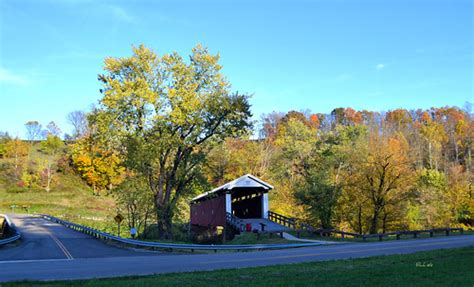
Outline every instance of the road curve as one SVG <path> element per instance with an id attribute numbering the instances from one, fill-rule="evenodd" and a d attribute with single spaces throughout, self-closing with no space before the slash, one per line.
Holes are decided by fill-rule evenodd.
<path id="1" fill-rule="evenodd" d="M 177 256 L 170 254 L 158 256 L 148 256 L 136 253 L 130 254 L 124 251 L 128 256 L 103 257 L 93 256 L 70 259 L 64 258 L 54 258 L 43 260 L 13 261 L 0 261 L 0 281 L 33 280 L 57 280 L 98 278 L 137 275 L 145 275 L 161 273 L 198 271 L 261 266 L 292 263 L 366 257 L 372 256 L 410 253 L 438 249 L 474 246 L 474 235 L 442 237 L 424 239 L 369 243 L 354 243 L 335 245 L 328 245 L 295 249 L 277 250 L 254 252 L 220 253 L 212 254 L 193 254 Z"/>
<path id="2" fill-rule="evenodd" d="M 22 235 L 21 242 L 12 247 L 0 248 L 0 262 L 11 261 L 38 260 L 71 260 L 79 258 L 119 257 L 157 255 L 162 253 L 158 253 L 143 252 L 120 248 L 106 244 L 90 236 L 74 231 L 56 223 L 53 223 L 36 216 L 26 215 L 8 215 Z"/>

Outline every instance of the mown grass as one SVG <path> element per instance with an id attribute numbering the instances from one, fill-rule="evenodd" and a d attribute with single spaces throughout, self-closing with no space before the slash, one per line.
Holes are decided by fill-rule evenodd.
<path id="1" fill-rule="evenodd" d="M 6 283 L 2 286 L 18 287 L 23 286 L 49 286 L 53 287 L 66 286 L 82 286 L 86 287 L 103 286 L 197 286 L 334 286 L 441 286 L 472 287 L 474 283 L 474 247 L 469 248 L 449 249 L 402 255 L 381 256 L 369 258 L 307 263 L 263 267 L 184 273 L 177 273 L 138 277 L 132 277 L 71 281 L 43 282 L 22 282 Z"/>
<path id="2" fill-rule="evenodd" d="M 305 231 L 299 233 L 301 239 L 309 239 L 329 241 L 361 242 L 368 242 L 366 243 L 375 242 L 380 242 L 378 237 L 371 237 L 366 239 L 365 241 L 361 238 L 355 238 L 348 236 L 343 239 L 341 237 L 327 236 L 321 236 L 318 234 L 312 233 Z M 419 233 L 416 238 L 412 235 L 401 235 L 400 240 L 418 239 L 425 238 L 430 238 L 430 233 Z M 388 241 L 397 240 L 395 235 L 391 235 L 383 238 L 382 242 L 383 241 Z M 463 235 L 470 235 L 474 234 L 474 230 L 464 230 Z M 444 237 L 446 233 L 442 232 L 434 233 L 434 237 Z M 451 232 L 450 235 L 451 236 L 461 235 L 461 232 Z M 297 237 L 297 231 L 290 231 L 289 233 Z"/>
<path id="3" fill-rule="evenodd" d="M 284 244 L 291 243 L 293 242 L 280 237 L 278 234 L 274 234 L 271 236 L 268 234 L 261 234 L 259 237 L 257 233 L 250 232 L 244 232 L 239 235 L 238 235 L 232 240 L 225 243 L 228 244 L 232 245 L 247 244 Z"/>

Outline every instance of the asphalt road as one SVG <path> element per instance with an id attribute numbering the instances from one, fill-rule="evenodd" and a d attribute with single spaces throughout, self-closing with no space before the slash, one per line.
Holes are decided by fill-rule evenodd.
<path id="1" fill-rule="evenodd" d="M 369 243 L 355 243 L 332 245 L 325 245 L 314 247 L 270 251 L 183 255 L 144 253 L 131 250 L 121 250 L 114 247 L 108 246 L 85 235 L 75 233 L 60 226 L 46 224 L 33 218 L 28 220 L 35 226 L 29 228 L 36 229 L 35 224 L 41 224 L 42 228 L 49 230 L 67 247 L 74 259 L 69 259 L 65 254 L 61 255 L 61 248 L 54 247 L 55 241 L 40 243 L 41 248 L 57 248 L 45 259 L 34 259 L 9 261 L 4 259 L 2 253 L 9 252 L 10 248 L 4 250 L 0 249 L 0 281 L 34 280 L 88 279 L 92 278 L 155 274 L 159 273 L 182 272 L 262 266 L 281 264 L 365 257 L 383 255 L 410 253 L 437 249 L 474 246 L 474 235 L 443 237 L 424 239 Z M 97 254 L 83 249 L 88 247 L 95 248 Z M 27 252 L 32 250 L 28 247 L 21 252 Z"/>
<path id="2" fill-rule="evenodd" d="M 162 253 L 152 253 L 144 251 L 137 251 L 121 248 L 106 244 L 90 236 L 69 229 L 59 224 L 48 221 L 36 216 L 22 215 L 8 215 L 22 235 L 21 241 L 14 246 L 0 248 L 0 262 L 9 261 L 41 260 L 64 259 L 91 258 L 118 257 L 154 255 Z"/>

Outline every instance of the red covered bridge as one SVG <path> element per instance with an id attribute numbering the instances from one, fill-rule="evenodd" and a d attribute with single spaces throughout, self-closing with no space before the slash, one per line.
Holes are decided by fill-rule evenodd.
<path id="1" fill-rule="evenodd" d="M 275 223 L 269 220 L 277 221 L 280 216 L 270 211 L 269 210 L 268 192 L 273 189 L 272 185 L 252 175 L 248 174 L 241 177 L 196 197 L 191 200 L 191 225 L 196 226 L 211 228 L 218 226 L 225 226 L 227 222 L 236 227 L 236 220 L 239 225 L 251 224 L 252 229 L 261 229 L 263 224 L 267 230 L 287 230 L 285 226 Z M 285 223 L 280 221 L 279 223 Z"/>

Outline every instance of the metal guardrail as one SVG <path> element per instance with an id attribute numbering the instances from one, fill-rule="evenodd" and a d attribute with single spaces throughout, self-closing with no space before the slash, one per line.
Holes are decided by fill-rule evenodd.
<path id="1" fill-rule="evenodd" d="M 188 250 L 193 252 L 195 250 L 209 250 L 207 251 L 230 250 L 236 251 L 245 250 L 259 250 L 282 249 L 317 246 L 322 245 L 319 243 L 308 243 L 276 244 L 266 244 L 244 245 L 211 245 L 189 244 L 181 244 L 165 243 L 151 242 L 133 239 L 129 239 L 120 237 L 85 226 L 77 224 L 54 217 L 47 215 L 42 215 L 43 218 L 50 221 L 64 225 L 66 227 L 76 231 L 84 233 L 99 239 L 108 240 L 136 247 L 143 247 L 163 249 L 171 251 L 174 250 Z"/>
<path id="2" fill-rule="evenodd" d="M 20 239 L 21 237 L 21 233 L 17 231 L 14 224 L 11 221 L 7 215 L 1 214 L 0 213 L 0 217 L 2 217 L 4 218 L 9 229 L 15 230 L 14 231 L 14 235 L 2 240 L 0 240 L 0 246 L 8 244 L 16 241 Z"/>

